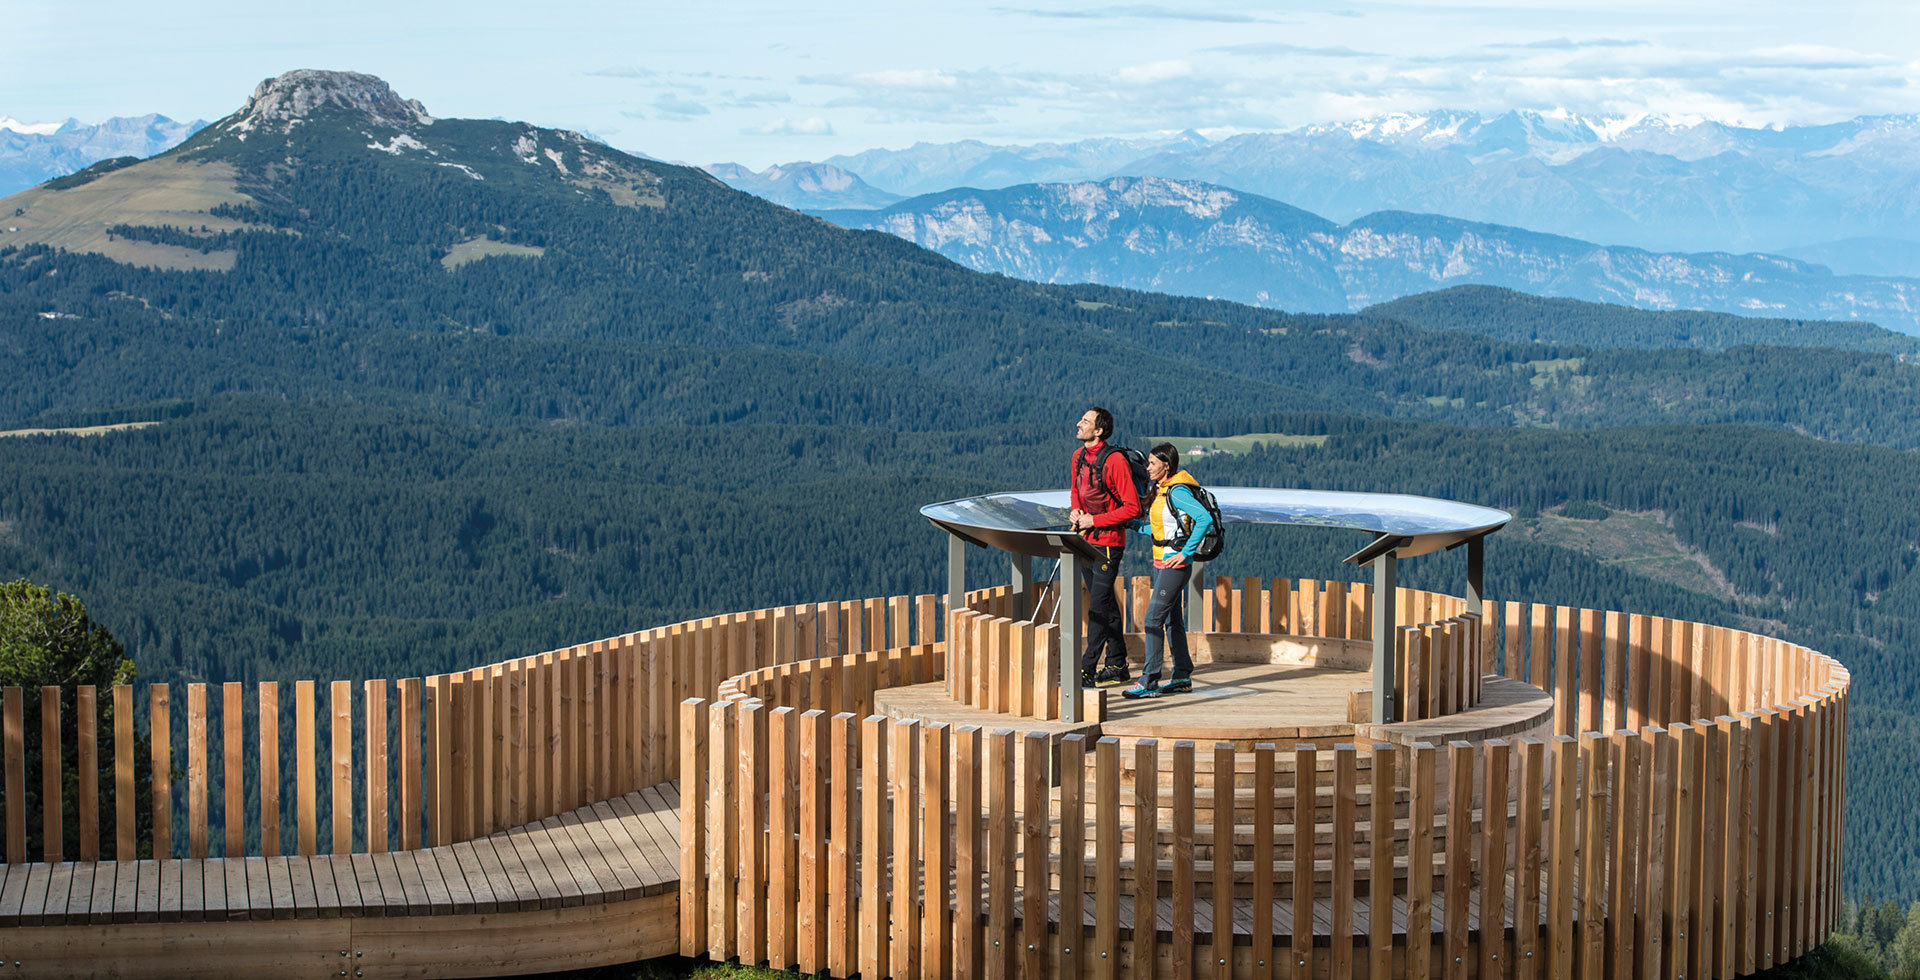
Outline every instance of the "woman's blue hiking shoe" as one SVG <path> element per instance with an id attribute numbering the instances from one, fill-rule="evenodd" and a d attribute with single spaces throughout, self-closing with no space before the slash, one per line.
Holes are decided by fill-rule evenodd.
<path id="1" fill-rule="evenodd" d="M 1120 691 L 1122 697 L 1130 700 L 1159 697 L 1164 689 L 1156 687 L 1149 687 L 1139 682 L 1130 687 Z"/>
<path id="2" fill-rule="evenodd" d="M 1168 680 L 1159 686 L 1157 693 L 1163 695 L 1181 693 L 1189 693 L 1194 689 L 1190 678 L 1177 678 Z"/>

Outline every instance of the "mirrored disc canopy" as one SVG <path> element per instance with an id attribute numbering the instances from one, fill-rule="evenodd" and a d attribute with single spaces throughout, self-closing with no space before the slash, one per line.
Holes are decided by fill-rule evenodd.
<path id="1" fill-rule="evenodd" d="M 1261 488 L 1212 487 L 1224 524 L 1268 524 L 1343 528 L 1374 533 L 1374 540 L 1347 560 L 1362 563 L 1385 553 L 1402 559 L 1427 554 L 1497 531 L 1513 518 L 1501 510 L 1437 498 L 1400 494 Z M 920 512 L 935 525 L 967 541 L 1019 555 L 1053 558 L 1068 550 L 1092 559 L 1095 553 L 1068 525 L 1069 493 L 1065 490 L 1035 490 L 997 493 L 924 505 Z"/>

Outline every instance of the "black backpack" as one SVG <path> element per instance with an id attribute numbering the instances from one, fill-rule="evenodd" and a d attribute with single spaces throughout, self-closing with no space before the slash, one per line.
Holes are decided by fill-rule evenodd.
<path id="1" fill-rule="evenodd" d="M 1111 455 L 1117 453 L 1123 456 L 1130 468 L 1137 499 L 1143 509 L 1152 496 L 1153 483 L 1148 476 L 1147 457 L 1141 450 L 1108 441 L 1095 462 L 1091 463 L 1093 484 L 1109 496 L 1114 496 L 1105 481 L 1105 469 Z M 1087 465 L 1083 451 L 1081 457 L 1082 465 Z"/>
<path id="2" fill-rule="evenodd" d="M 1178 484 L 1174 486 L 1184 486 L 1207 511 L 1212 521 L 1211 525 L 1192 556 L 1193 561 L 1203 563 L 1216 559 L 1224 550 L 1224 525 L 1214 496 L 1211 492 L 1197 484 Z M 1155 544 L 1180 550 L 1184 549 L 1193 526 L 1193 519 L 1176 508 L 1169 508 L 1180 524 L 1180 534 L 1169 540 L 1155 539 Z"/>

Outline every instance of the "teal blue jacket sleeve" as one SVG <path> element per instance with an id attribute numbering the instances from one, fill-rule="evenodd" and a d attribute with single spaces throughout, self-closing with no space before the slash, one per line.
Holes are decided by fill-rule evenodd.
<path id="1" fill-rule="evenodd" d="M 1212 526 L 1213 519 L 1207 510 L 1184 484 L 1175 484 L 1173 489 L 1184 491 L 1170 496 L 1170 503 L 1175 509 L 1191 518 L 1193 523 L 1181 555 L 1183 560 L 1191 561 L 1201 542 Z"/>

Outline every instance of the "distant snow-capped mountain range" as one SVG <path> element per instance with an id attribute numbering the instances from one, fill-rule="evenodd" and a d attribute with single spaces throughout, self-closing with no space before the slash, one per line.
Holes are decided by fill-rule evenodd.
<path id="1" fill-rule="evenodd" d="M 1401 297 L 1467 283 L 1506 287 L 1524 292 L 1653 309 L 1698 309 L 1768 317 L 1871 321 L 1908 334 L 1920 334 L 1920 279 L 1837 275 L 1825 267 L 1774 255 L 1727 253 L 1659 253 L 1443 216 L 1399 211 L 1376 212 L 1343 224 L 1278 201 L 1196 181 L 1123 177 L 1097 182 L 1025 185 L 993 190 L 961 189 L 912 198 L 882 209 L 814 212 L 842 226 L 886 231 L 982 271 L 1051 283 L 1092 282 L 1158 292 L 1211 297 L 1299 312 L 1348 312 Z"/>
<path id="2" fill-rule="evenodd" d="M 115 117 L 96 124 L 84 124 L 71 118 L 59 123 L 25 123 L 10 117 L 0 117 L 0 196 L 6 196 L 50 179 L 73 173 L 104 159 L 126 156 L 148 157 L 172 147 L 207 125 L 202 121 L 182 123 L 156 113 L 138 117 Z"/>
<path id="3" fill-rule="evenodd" d="M 1381 210 L 1417 211 L 1662 251 L 1791 251 L 1855 238 L 1920 243 L 1920 115 L 1873 116 L 1825 125 L 1754 128 L 1707 120 L 1657 116 L 1602 118 L 1563 112 L 1510 112 L 1498 115 L 1443 111 L 1383 116 L 1210 141 L 1192 132 L 1145 140 L 1098 140 L 1002 147 L 969 141 L 830 157 L 823 162 L 886 193 L 914 195 L 964 186 L 987 190 L 1029 183 L 1071 183 L 1117 176 L 1155 176 L 1204 182 L 1288 202 L 1340 222 Z M 785 202 L 805 209 L 846 205 L 799 195 Z"/>

